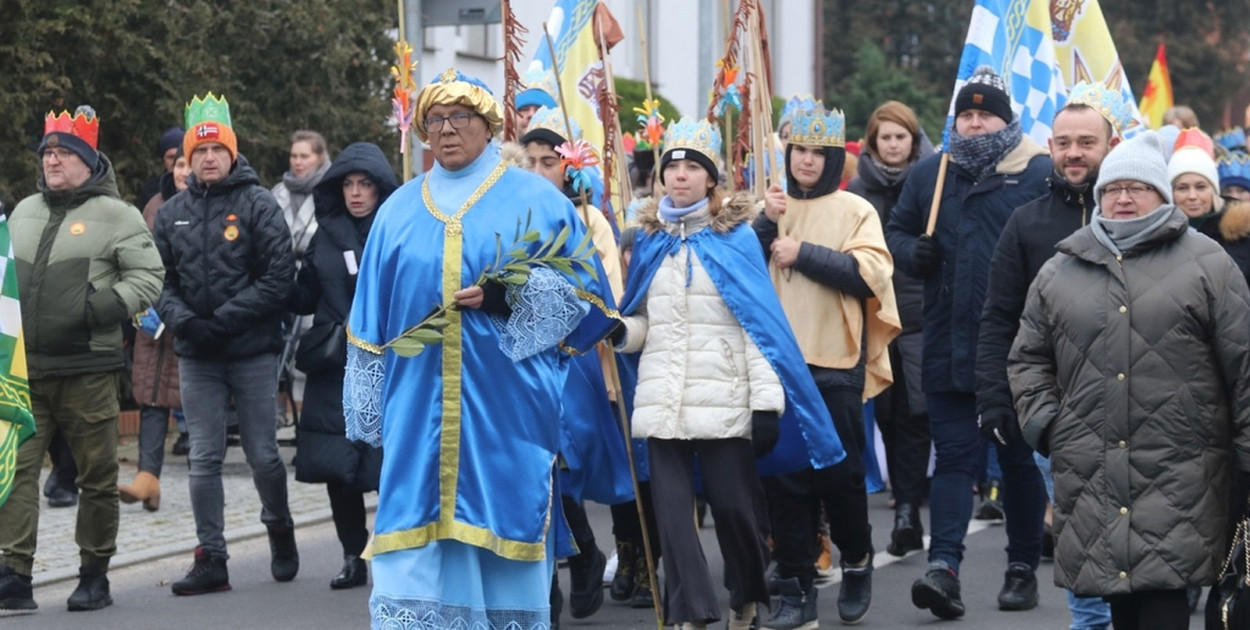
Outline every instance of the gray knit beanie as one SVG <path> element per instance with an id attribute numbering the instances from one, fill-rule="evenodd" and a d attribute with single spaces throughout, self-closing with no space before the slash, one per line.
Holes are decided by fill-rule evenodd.
<path id="1" fill-rule="evenodd" d="M 1095 197 L 1101 206 L 1103 188 L 1113 182 L 1127 180 L 1137 181 L 1153 186 L 1167 204 L 1172 204 L 1172 188 L 1168 173 L 1163 144 L 1158 134 L 1153 131 L 1143 131 L 1132 138 L 1118 144 L 1102 162 L 1095 188 Z"/>

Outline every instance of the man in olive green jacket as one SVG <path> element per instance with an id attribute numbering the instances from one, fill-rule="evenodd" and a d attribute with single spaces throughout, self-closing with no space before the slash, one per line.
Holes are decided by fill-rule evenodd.
<path id="1" fill-rule="evenodd" d="M 121 322 L 151 305 L 159 295 L 165 272 L 141 213 L 120 198 L 111 162 L 94 148 L 99 126 L 93 110 L 81 107 L 74 118 L 49 114 L 39 151 L 43 167 L 37 193 L 17 205 L 9 222 L 17 272 L 32 408 L 38 433 L 20 447 L 12 493 L 0 509 L 0 609 L 35 609 L 31 579 L 39 507 L 38 480 L 48 442 L 58 432 L 64 436 L 79 467 L 78 485 L 81 495 L 76 534 L 81 556 L 80 583 L 68 601 L 69 611 L 99 609 L 112 604 L 106 574 L 110 558 L 115 554 L 119 515 L 117 446 L 118 380 L 124 365 Z"/>

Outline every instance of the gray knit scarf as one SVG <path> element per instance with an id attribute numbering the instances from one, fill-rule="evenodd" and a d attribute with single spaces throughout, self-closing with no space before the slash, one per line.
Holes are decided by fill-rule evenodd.
<path id="1" fill-rule="evenodd" d="M 951 160 L 960 165 L 979 178 L 993 170 L 1006 155 L 1020 143 L 1022 132 L 1018 118 L 1000 131 L 974 136 L 963 136 L 952 130 L 949 137 L 949 149 Z"/>
<path id="2" fill-rule="evenodd" d="M 1132 219 L 1116 220 L 1103 217 L 1096 208 L 1091 224 L 1092 233 L 1097 241 L 1116 255 L 1121 255 L 1148 238 L 1171 217 L 1175 206 L 1170 204 L 1164 204 L 1149 213 Z"/>
<path id="3" fill-rule="evenodd" d="M 327 156 L 316 170 L 303 177 L 297 177 L 288 170 L 283 176 L 283 182 L 290 194 L 291 212 L 297 214 L 304 201 L 331 166 L 331 162 Z"/>

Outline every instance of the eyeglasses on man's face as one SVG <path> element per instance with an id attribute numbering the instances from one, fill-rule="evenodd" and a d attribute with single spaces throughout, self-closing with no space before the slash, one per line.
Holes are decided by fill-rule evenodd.
<path id="1" fill-rule="evenodd" d="M 1127 193 L 1132 198 L 1139 199 L 1151 192 L 1156 191 L 1154 187 L 1145 184 L 1135 183 L 1136 184 L 1113 186 L 1105 187 L 1102 192 L 1102 200 L 1114 200 L 1119 198 L 1122 193 Z"/>
<path id="2" fill-rule="evenodd" d="M 474 115 L 475 114 L 462 112 L 452 114 L 446 117 L 434 116 L 426 118 L 425 123 L 428 132 L 433 133 L 440 132 L 445 121 L 449 121 L 453 129 L 462 129 L 468 126 Z"/>

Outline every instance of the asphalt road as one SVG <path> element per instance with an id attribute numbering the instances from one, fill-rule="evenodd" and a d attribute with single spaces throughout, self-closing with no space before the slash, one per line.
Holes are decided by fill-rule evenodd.
<path id="1" fill-rule="evenodd" d="M 302 564 L 299 576 L 292 583 L 278 584 L 269 577 L 267 540 L 263 537 L 231 541 L 230 575 L 234 591 L 188 598 L 171 596 L 168 584 L 182 577 L 191 562 L 190 552 L 115 570 L 110 574 L 115 605 L 99 612 L 67 613 L 64 602 L 75 585 L 74 579 L 38 586 L 35 595 L 41 609 L 31 615 L 0 614 L 0 630 L 54 629 L 115 630 L 238 630 L 255 628 L 306 630 L 368 627 L 367 588 L 332 592 L 327 584 L 340 567 L 341 556 L 331 523 L 301 526 L 297 532 Z M 1005 567 L 1003 527 L 974 522 L 962 573 L 963 595 L 968 611 L 962 621 L 944 622 L 910 605 L 910 583 L 922 574 L 926 563 L 922 552 L 899 560 L 879 551 L 872 609 L 862 626 L 881 628 L 956 627 L 969 630 L 1066 629 L 1070 621 L 1063 593 L 1051 585 L 1051 565 L 1044 564 L 1038 578 L 1042 581 L 1041 603 L 1034 611 L 998 612 L 995 601 Z M 565 611 L 563 629 L 656 629 L 654 615 L 648 610 L 636 610 L 605 597 L 605 602 L 601 610 L 589 619 L 572 620 Z M 869 497 L 877 549 L 883 550 L 891 526 L 885 493 Z M 825 585 L 819 596 L 820 617 L 824 628 L 837 627 L 836 598 L 839 586 L 836 581 Z M 611 551 L 610 520 L 606 507 L 590 506 L 589 515 L 603 550 Z M 710 519 L 702 534 L 704 548 L 716 576 L 720 570 L 720 559 Z M 1200 613 L 1191 618 L 1191 629 L 1202 628 Z M 561 584 L 569 585 L 567 571 L 562 569 Z"/>

